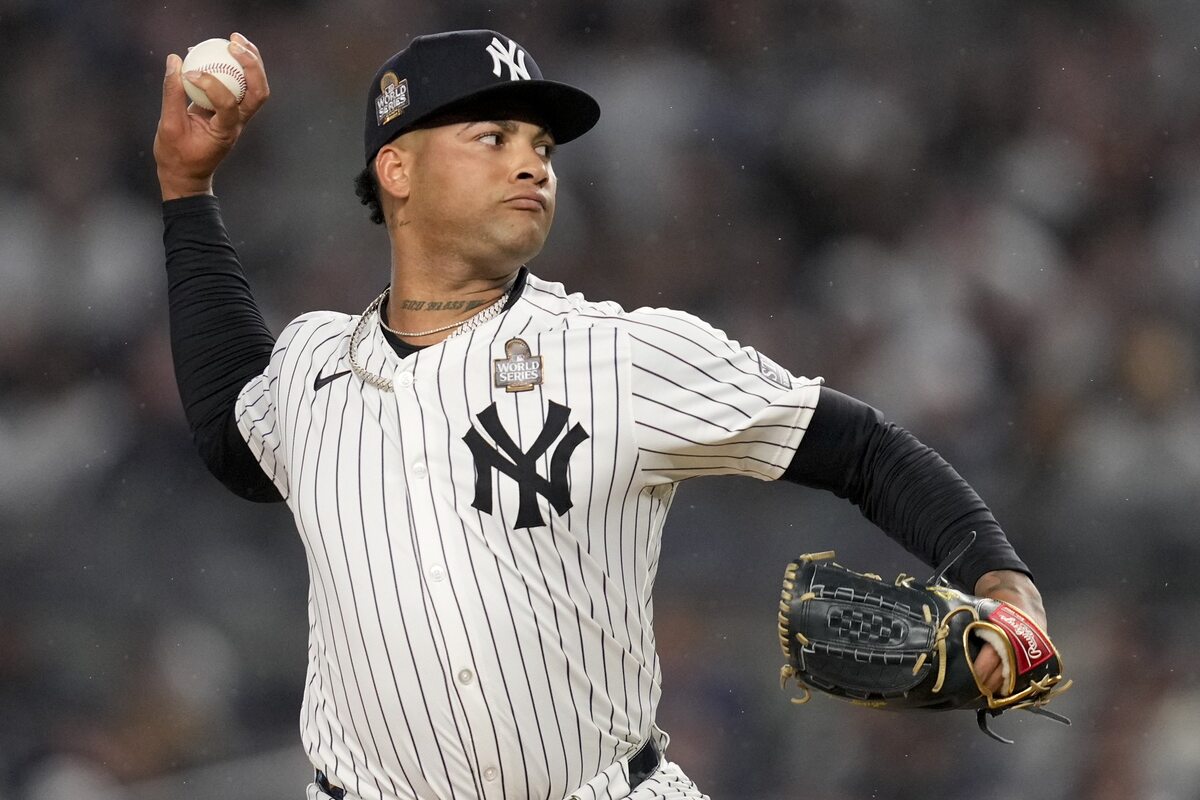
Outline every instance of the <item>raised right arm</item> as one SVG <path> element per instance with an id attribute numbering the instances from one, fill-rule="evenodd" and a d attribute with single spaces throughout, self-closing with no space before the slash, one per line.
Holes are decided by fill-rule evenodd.
<path id="1" fill-rule="evenodd" d="M 255 302 L 221 218 L 217 199 L 212 195 L 213 173 L 234 145 L 245 124 L 267 98 L 269 92 L 257 47 L 235 33 L 231 50 L 247 72 L 248 91 L 241 106 L 218 80 L 206 74 L 188 78 L 205 90 L 215 107 L 214 113 L 188 105 L 180 74 L 181 60 L 175 53 L 168 56 L 163 88 L 163 104 L 154 147 L 162 196 L 171 342 L 177 382 L 185 414 L 195 442 L 208 469 L 231 490 L 248 499 L 265 502 L 281 501 L 281 494 L 261 469 L 238 430 L 234 412 L 237 396 L 246 383 L 266 368 L 275 342 Z"/>

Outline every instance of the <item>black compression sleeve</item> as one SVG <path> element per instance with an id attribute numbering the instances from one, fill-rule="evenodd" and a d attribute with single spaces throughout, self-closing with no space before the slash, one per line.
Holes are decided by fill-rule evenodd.
<path id="1" fill-rule="evenodd" d="M 254 300 L 234 248 L 224 228 L 215 196 L 198 196 L 164 202 L 163 211 L 171 343 L 178 388 L 193 439 L 208 469 L 226 486 L 241 497 L 260 502 L 282 501 L 281 494 L 261 469 L 237 428 L 234 413 L 236 398 L 247 382 L 266 368 L 275 342 Z"/>
<path id="2" fill-rule="evenodd" d="M 951 569 L 948 578 L 970 593 L 985 572 L 1006 568 L 1029 573 L 995 519 L 973 488 L 939 455 L 902 428 L 885 421 L 881 413 L 858 400 L 822 386 L 819 402 L 801 444 L 783 477 L 792 482 L 829 491 L 858 505 L 864 516 L 932 567 L 941 563 L 963 535 L 975 530 L 977 541 Z"/>

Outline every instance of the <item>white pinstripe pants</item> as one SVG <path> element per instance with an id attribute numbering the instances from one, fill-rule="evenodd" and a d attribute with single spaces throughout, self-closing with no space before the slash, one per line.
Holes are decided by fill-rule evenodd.
<path id="1" fill-rule="evenodd" d="M 686 775 L 674 762 L 664 760 L 651 775 L 630 793 L 620 796 L 629 800 L 710 800 Z M 322 793 L 314 782 L 307 786 L 306 800 L 329 800 L 328 796 Z M 358 800 L 352 794 L 347 793 L 346 800 Z"/>

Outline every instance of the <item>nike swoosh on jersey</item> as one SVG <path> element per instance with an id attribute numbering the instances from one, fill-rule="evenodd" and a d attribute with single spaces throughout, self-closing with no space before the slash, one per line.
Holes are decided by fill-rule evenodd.
<path id="1" fill-rule="evenodd" d="M 351 373 L 347 370 L 322 377 L 319 372 L 314 381 L 313 387 L 315 391 L 319 390 L 326 385 L 335 380 Z"/>

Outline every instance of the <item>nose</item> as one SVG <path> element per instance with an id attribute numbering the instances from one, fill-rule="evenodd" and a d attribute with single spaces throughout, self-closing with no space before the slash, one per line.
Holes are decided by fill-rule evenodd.
<path id="1" fill-rule="evenodd" d="M 549 165 L 536 151 L 532 146 L 520 147 L 520 156 L 512 174 L 512 181 L 517 182 L 531 182 L 540 187 L 548 182 L 550 175 Z"/>

